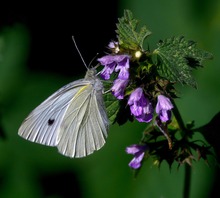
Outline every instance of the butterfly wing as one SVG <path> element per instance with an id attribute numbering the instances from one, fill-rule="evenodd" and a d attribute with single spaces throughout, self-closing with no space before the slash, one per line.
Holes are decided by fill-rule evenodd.
<path id="1" fill-rule="evenodd" d="M 88 81 L 79 80 L 68 84 L 60 89 L 43 102 L 29 114 L 29 116 L 24 120 L 19 129 L 18 134 L 22 137 L 30 141 L 50 146 L 56 146 L 58 143 L 58 136 L 60 129 L 61 124 L 63 120 L 65 113 L 74 98 L 74 96 L 78 91 L 81 88 L 89 83 Z"/>
<path id="2" fill-rule="evenodd" d="M 95 84 L 90 81 L 82 80 L 75 81 L 67 85 L 60 89 L 52 95 L 31 112 L 29 116 L 24 121 L 19 129 L 18 134 L 24 138 L 31 141 L 50 146 L 57 146 L 60 153 L 70 157 L 83 157 L 90 154 L 99 149 L 105 144 L 105 140 L 107 136 L 108 124 L 108 120 L 102 95 L 102 85 L 100 81 L 98 79 L 94 80 Z M 101 87 L 101 88 L 96 86 L 97 82 Z"/>
<path id="3" fill-rule="evenodd" d="M 96 89 L 96 84 L 89 84 L 80 91 L 71 103 L 66 112 L 61 126 L 61 130 L 59 133 L 59 137 L 58 150 L 64 155 L 71 157 L 83 157 L 88 155 L 101 148 L 105 144 L 107 135 L 108 125 L 108 120 L 104 104 L 102 93 L 102 89 Z M 96 78 L 97 83 L 102 83 L 98 82 Z"/>

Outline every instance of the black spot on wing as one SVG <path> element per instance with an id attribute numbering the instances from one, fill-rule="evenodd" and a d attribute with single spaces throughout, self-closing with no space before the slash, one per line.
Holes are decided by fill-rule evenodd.
<path id="1" fill-rule="evenodd" d="M 49 119 L 48 122 L 49 127 L 50 126 L 54 123 L 55 119 Z"/>

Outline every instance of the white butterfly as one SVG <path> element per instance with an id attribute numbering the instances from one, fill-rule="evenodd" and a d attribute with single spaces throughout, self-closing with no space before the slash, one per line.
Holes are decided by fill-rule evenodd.
<path id="1" fill-rule="evenodd" d="M 101 148 L 105 143 L 106 141 L 109 123 L 103 99 L 103 86 L 101 81 L 95 75 L 97 71 L 93 68 L 88 70 L 85 78 L 72 82 L 61 88 L 53 94 L 30 113 L 28 117 L 23 122 L 19 129 L 18 134 L 24 138 L 31 141 L 50 146 L 56 146 L 61 154 L 74 158 L 86 156 Z"/>
<path id="2" fill-rule="evenodd" d="M 86 156 L 101 148 L 105 144 L 108 133 L 109 122 L 106 111 L 103 98 L 103 85 L 99 78 L 96 75 L 96 70 L 93 68 L 87 71 L 85 78 L 72 82 L 61 88 L 53 94 L 32 111 L 26 119 L 24 120 L 19 129 L 18 134 L 22 137 L 30 141 L 50 146 L 56 146 L 61 154 L 74 158 L 77 158 Z"/>

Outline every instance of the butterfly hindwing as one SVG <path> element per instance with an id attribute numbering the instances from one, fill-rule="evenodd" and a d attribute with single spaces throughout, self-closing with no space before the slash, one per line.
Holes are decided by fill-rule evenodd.
<path id="1" fill-rule="evenodd" d="M 96 84 L 92 85 L 91 84 L 81 90 L 74 99 L 67 110 L 63 121 L 61 125 L 61 130 L 59 134 L 59 138 L 58 149 L 62 154 L 72 157 L 83 157 L 90 154 L 99 149 L 105 144 L 105 140 L 107 136 L 108 122 L 107 115 L 105 110 L 103 98 L 101 89 L 95 89 Z M 96 79 L 96 83 L 101 83 L 97 79 Z"/>

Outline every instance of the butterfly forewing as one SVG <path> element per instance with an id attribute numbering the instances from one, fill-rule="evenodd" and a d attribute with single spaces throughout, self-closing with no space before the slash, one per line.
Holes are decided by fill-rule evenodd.
<path id="1" fill-rule="evenodd" d="M 78 83 L 81 81 L 76 81 L 71 83 L 70 83 L 57 91 L 42 103 L 38 107 L 34 109 L 24 121 L 19 129 L 18 134 L 24 138 L 34 142 L 51 146 L 57 146 L 57 136 L 59 132 L 59 128 L 64 116 L 67 109 L 69 105 L 77 91 Z"/>

